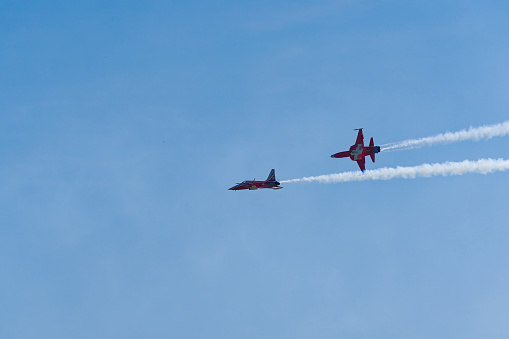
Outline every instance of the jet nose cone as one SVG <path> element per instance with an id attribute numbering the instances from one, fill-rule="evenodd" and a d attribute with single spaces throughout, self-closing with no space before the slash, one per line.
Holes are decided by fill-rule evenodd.
<path id="1" fill-rule="evenodd" d="M 334 155 L 329 156 L 332 158 L 334 158 Z"/>

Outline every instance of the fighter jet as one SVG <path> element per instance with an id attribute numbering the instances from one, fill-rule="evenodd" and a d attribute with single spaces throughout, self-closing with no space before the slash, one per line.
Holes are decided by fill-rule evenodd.
<path id="1" fill-rule="evenodd" d="M 251 190 L 255 190 L 261 188 L 281 189 L 280 183 L 276 180 L 275 175 L 275 171 L 276 170 L 272 169 L 268 177 L 265 181 L 244 181 L 228 189 L 231 190 L 242 190 L 246 189 Z"/>
<path id="2" fill-rule="evenodd" d="M 331 154 L 331 158 L 339 158 L 350 157 L 350 159 L 357 162 L 360 169 L 363 173 L 365 170 L 365 157 L 369 155 L 371 158 L 372 162 L 375 162 L 375 154 L 380 152 L 380 146 L 374 146 L 374 142 L 372 137 L 370 140 L 369 146 L 364 146 L 364 140 L 362 131 L 362 127 L 358 129 L 354 129 L 359 131 L 357 137 L 355 144 L 350 147 L 349 151 L 339 152 L 332 155 Z"/>

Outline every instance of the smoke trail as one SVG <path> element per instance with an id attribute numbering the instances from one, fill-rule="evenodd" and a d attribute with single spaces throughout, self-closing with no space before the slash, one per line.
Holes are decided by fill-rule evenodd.
<path id="1" fill-rule="evenodd" d="M 478 127 L 475 128 L 471 127 L 467 130 L 462 130 L 458 132 L 448 132 L 443 134 L 439 134 L 434 136 L 417 139 L 411 139 L 399 142 L 382 145 L 381 151 L 414 149 L 439 143 L 449 143 L 468 140 L 472 140 L 477 141 L 481 139 L 489 139 L 498 136 L 504 136 L 509 134 L 509 121 L 498 124 Z"/>
<path id="2" fill-rule="evenodd" d="M 423 164 L 418 166 L 410 167 L 383 168 L 374 170 L 369 170 L 363 173 L 359 171 L 316 176 L 283 181 L 280 183 L 305 182 L 312 182 L 331 183 L 372 180 L 387 180 L 395 178 L 399 178 L 412 179 L 418 177 L 428 177 L 442 175 L 442 176 L 453 175 L 461 175 L 469 173 L 478 173 L 485 174 L 497 171 L 504 171 L 509 170 L 509 160 L 499 159 L 481 159 L 476 161 L 471 161 L 467 160 L 460 162 L 451 162 L 428 164 Z"/>

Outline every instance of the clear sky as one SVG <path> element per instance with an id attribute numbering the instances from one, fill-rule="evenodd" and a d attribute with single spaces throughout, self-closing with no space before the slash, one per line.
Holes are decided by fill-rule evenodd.
<path id="1" fill-rule="evenodd" d="M 509 234 L 508 173 L 329 184 L 288 182 L 283 190 L 227 191 L 233 184 L 248 179 L 264 179 L 273 167 L 279 180 L 356 170 L 358 165 L 347 159 L 330 159 L 331 154 L 348 149 L 359 126 L 379 144 L 505 121 L 509 119 L 509 4 L 503 1 L 213 1 L 1 1 L 0 6 L 0 338 L 509 338 Z M 508 137 L 379 154 L 376 163 L 366 162 L 367 169 L 486 158 L 509 158 Z"/>

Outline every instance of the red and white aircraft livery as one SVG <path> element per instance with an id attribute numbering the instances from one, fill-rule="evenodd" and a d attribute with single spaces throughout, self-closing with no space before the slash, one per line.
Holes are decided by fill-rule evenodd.
<path id="1" fill-rule="evenodd" d="M 272 169 L 268 177 L 265 181 L 244 181 L 228 189 L 231 190 L 245 190 L 243 189 L 255 190 L 261 188 L 266 188 L 279 189 L 283 188 L 278 181 L 276 181 L 275 175 L 275 171 L 276 170 Z"/>
<path id="2" fill-rule="evenodd" d="M 357 162 L 360 169 L 363 173 L 365 170 L 365 157 L 369 155 L 371 158 L 372 162 L 375 162 L 375 154 L 380 152 L 380 146 L 374 146 L 374 142 L 372 137 L 370 140 L 369 146 L 364 146 L 364 140 L 362 130 L 362 128 L 358 129 L 354 129 L 359 131 L 357 137 L 355 144 L 350 147 L 349 151 L 340 152 L 335 154 L 331 155 L 332 158 L 341 158 L 350 157 L 350 159 Z"/>

